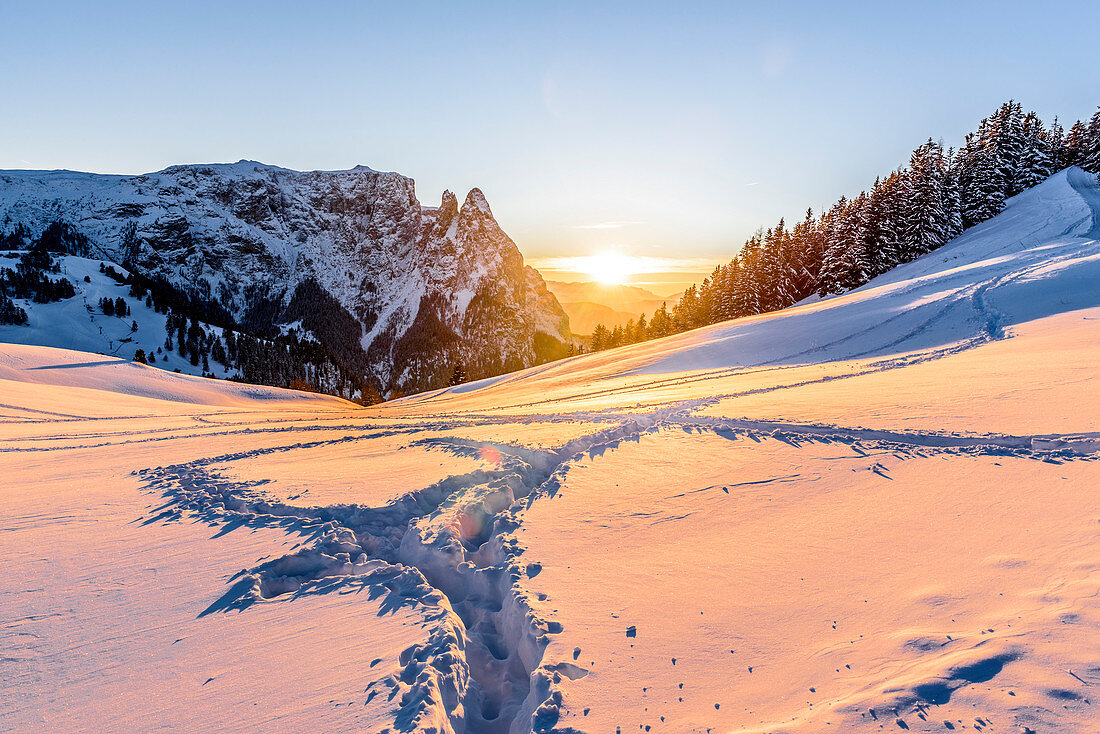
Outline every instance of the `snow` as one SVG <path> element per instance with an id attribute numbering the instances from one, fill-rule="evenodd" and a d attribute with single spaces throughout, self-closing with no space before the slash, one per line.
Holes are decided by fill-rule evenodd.
<path id="1" fill-rule="evenodd" d="M 375 671 L 395 669 L 399 651 L 419 638 L 424 611 L 382 599 L 369 605 L 392 616 L 377 619 L 360 605 L 342 605 L 339 592 L 257 605 L 249 616 L 219 611 L 216 606 L 241 570 L 310 538 L 318 529 L 300 524 L 230 527 L 171 511 L 160 496 L 151 496 L 131 470 L 151 459 L 150 444 L 158 461 L 184 461 L 202 454 L 211 442 L 194 415 L 178 422 L 164 441 L 164 420 L 155 416 L 127 417 L 110 425 L 125 430 L 109 432 L 104 420 L 47 417 L 31 408 L 22 419 L 7 418 L 0 430 L 6 454 L 2 545 L 7 572 L 0 581 L 0 623 L 4 628 L 5 685 L 0 688 L 0 729 L 15 731 L 120 731 L 167 727 L 204 730 L 283 730 L 312 724 L 346 729 L 377 713 L 381 705 L 351 711 L 333 706 L 362 692 L 364 659 L 385 658 Z M 33 406 L 81 411 L 93 389 L 64 387 L 64 392 L 38 392 L 49 385 L 20 382 L 20 396 Z M 291 394 L 261 403 L 223 383 L 221 404 L 279 405 L 286 414 L 312 403 L 309 413 L 344 407 L 333 400 L 304 402 Z M 29 448 L 25 440 L 28 421 L 50 429 L 43 446 Z M 273 433 L 237 434 L 236 446 L 271 444 Z M 184 384 L 195 382 L 147 368 L 130 367 L 131 372 L 154 373 Z M 142 375 L 115 373 L 121 384 L 140 382 Z M 119 405 L 115 415 L 140 410 L 132 401 Z M 2 384 L 25 373 L 6 366 Z M 34 349 L 52 362 L 58 350 Z M 4 404 L 14 396 L 5 389 Z"/>
<path id="2" fill-rule="evenodd" d="M 550 732 L 1095 731 L 1099 616 L 1100 358 L 1100 192 L 1091 176 L 1071 168 L 1013 199 L 1003 213 L 936 251 L 843 296 L 809 301 L 790 309 L 361 409 L 335 399 L 168 373 L 115 358 L 29 345 L 0 345 L 0 555 L 12 570 L 0 577 L 1 658 L 0 729 L 353 730 L 460 734 Z"/>
<path id="3" fill-rule="evenodd" d="M 548 595 L 544 605 L 564 627 L 542 658 L 570 662 L 588 673 L 566 685 L 567 723 L 585 731 L 635 730 L 649 724 L 657 731 L 822 731 L 827 721 L 845 731 L 875 724 L 866 711 L 911 707 L 921 685 L 963 686 L 949 670 L 1011 654 L 1032 670 L 1008 666 L 1005 675 L 934 708 L 936 722 L 986 716 L 1004 725 L 1010 708 L 1050 705 L 1043 688 L 1079 689 L 1072 677 L 1036 662 L 1058 644 L 1058 666 L 1087 671 L 1100 610 L 1086 595 L 1095 589 L 1095 524 L 1100 508 L 1094 463 L 1068 462 L 1055 468 L 1027 457 L 961 454 L 874 443 L 690 433 L 670 428 L 577 464 L 552 499 L 532 504 L 516 536 L 528 548 L 523 559 L 544 569 L 523 587 Z M 1054 719 L 1068 732 L 1074 719 L 1095 723 L 1083 702 Z M 1030 502 L 1004 493 L 1005 486 L 1030 487 Z M 1077 614 L 1076 626 L 1050 634 L 1065 614 Z M 692 457 L 691 477 L 680 477 L 684 455 Z M 915 730 L 923 723 L 908 711 L 903 717 Z M 1050 594 L 1062 582 L 1080 586 Z"/>
<path id="4" fill-rule="evenodd" d="M 154 356 L 156 366 L 170 371 L 177 370 L 185 374 L 202 375 L 202 365 L 194 366 L 175 350 L 164 350 L 167 316 L 145 305 L 145 298 L 130 297 L 129 288 L 99 271 L 100 265 L 106 265 L 123 275 L 128 275 L 127 270 L 113 262 L 65 255 L 54 257 L 60 268 L 60 273 L 48 275 L 52 279 L 65 278 L 73 284 L 76 295 L 72 298 L 45 304 L 35 303 L 27 299 L 13 299 L 28 315 L 28 325 L 0 325 L 0 342 L 47 346 L 131 359 L 138 348 Z M 105 315 L 98 305 L 103 297 L 113 301 L 121 297 L 128 304 L 130 315 L 123 317 Z M 223 379 L 233 374 L 216 362 L 210 360 L 208 372 Z M 206 331 L 221 337 L 223 332 L 219 326 L 203 325 Z M 0 252 L 0 267 L 12 267 L 13 260 L 6 260 L 1 256 L 18 254 Z"/>
<path id="5" fill-rule="evenodd" d="M 118 358 L 52 348 L 5 344 L 0 359 L 0 380 L 22 383 L 124 394 L 162 401 L 170 401 L 208 405 L 247 405 L 259 401 L 313 404 L 347 404 L 336 398 L 256 385 L 224 382 L 206 378 L 175 375 L 153 367 Z"/>
<path id="6" fill-rule="evenodd" d="M 413 179 L 360 166 L 349 170 L 300 172 L 250 161 L 234 163 L 172 166 L 158 172 L 132 176 L 105 175 L 67 171 L 0 171 L 0 216 L 5 232 L 20 224 L 35 237 L 51 222 L 63 221 L 88 238 L 90 253 L 115 262 L 133 262 L 143 275 L 165 279 L 176 287 L 225 307 L 233 319 L 242 322 L 260 294 L 287 305 L 300 282 L 313 279 L 361 323 L 361 345 L 373 376 L 387 389 L 398 387 L 394 376 L 411 371 L 412 365 L 394 363 L 401 350 L 394 347 L 415 324 L 423 300 L 440 305 L 440 314 L 461 342 L 454 348 L 472 362 L 533 364 L 535 333 L 542 331 L 554 340 L 565 341 L 564 314 L 555 300 L 540 297 L 516 247 L 496 223 L 483 193 L 473 188 L 446 228 L 435 227 L 441 210 L 424 210 L 416 199 Z M 0 340 L 120 354 L 116 331 L 80 323 L 79 303 L 39 310 L 37 334 L 22 334 L 0 327 Z M 478 293 L 502 302 L 498 312 L 466 315 L 467 308 Z M 54 333 L 53 323 L 79 327 L 72 338 Z M 67 257 L 66 264 L 83 275 L 87 267 Z M 102 284 L 94 283 L 80 294 L 87 297 Z"/>
<path id="7" fill-rule="evenodd" d="M 210 469 L 231 482 L 262 482 L 258 489 L 265 498 L 297 505 L 319 505 L 351 504 L 380 505 L 411 490 L 419 490 L 455 475 L 467 474 L 488 468 L 490 463 L 479 457 L 455 456 L 409 444 L 407 435 L 388 436 L 394 431 L 384 429 L 375 433 L 368 440 L 339 443 L 339 439 L 322 440 L 320 445 L 298 447 L 293 451 L 278 453 L 265 452 L 246 458 L 236 458 L 222 465 L 212 465 Z"/>

